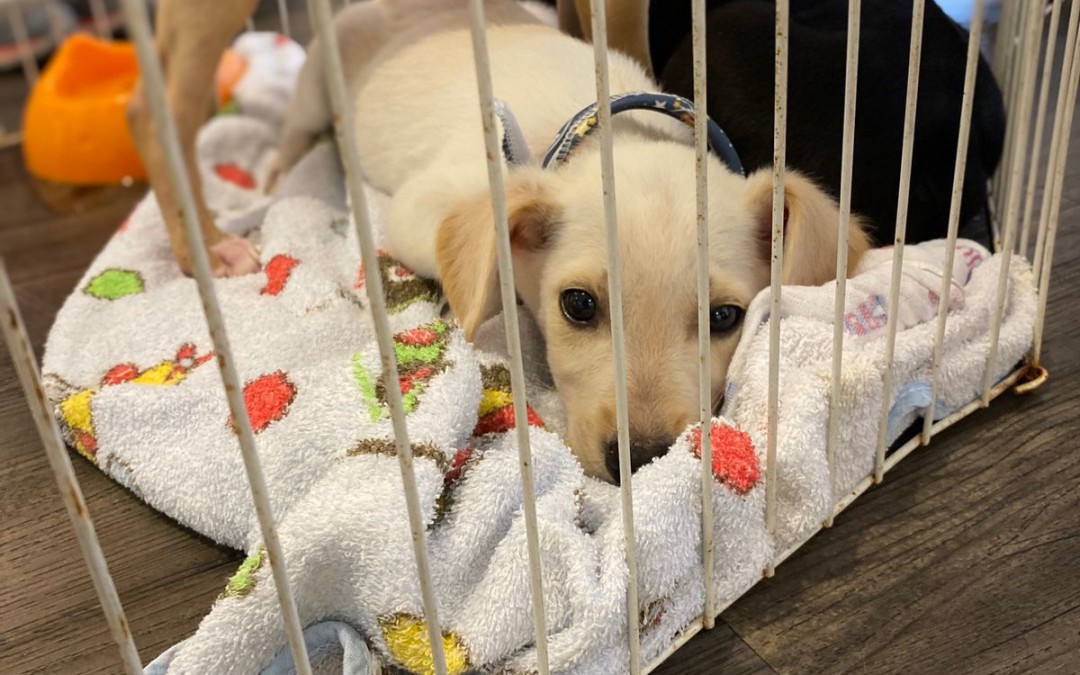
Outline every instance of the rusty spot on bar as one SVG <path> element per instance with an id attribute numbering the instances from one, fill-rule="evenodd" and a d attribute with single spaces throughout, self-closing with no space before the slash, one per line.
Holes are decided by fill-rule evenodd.
<path id="1" fill-rule="evenodd" d="M 18 327 L 18 317 L 14 309 L 15 308 L 8 308 L 8 319 L 11 330 L 16 330 Z"/>
<path id="2" fill-rule="evenodd" d="M 86 517 L 86 511 L 81 498 L 77 490 L 74 485 L 69 484 L 68 489 L 68 493 L 71 500 L 77 517 L 81 519 Z"/>
<path id="3" fill-rule="evenodd" d="M 1021 376 L 1019 381 L 1013 388 L 1014 393 L 1020 395 L 1030 393 L 1045 383 L 1049 376 L 1049 371 L 1040 365 L 1033 364 L 1028 366 Z"/>

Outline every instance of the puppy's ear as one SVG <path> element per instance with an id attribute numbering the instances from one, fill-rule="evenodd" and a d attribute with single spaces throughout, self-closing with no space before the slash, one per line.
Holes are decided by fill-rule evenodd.
<path id="1" fill-rule="evenodd" d="M 501 298 L 499 293 L 493 209 L 490 195 L 486 191 L 481 194 L 460 200 L 452 206 L 438 229 L 436 240 L 436 261 L 441 282 L 452 311 L 470 342 L 481 324 L 500 310 Z M 511 247 L 516 273 L 534 256 L 541 254 L 553 235 L 559 212 L 551 197 L 550 174 L 541 169 L 517 169 L 508 175 L 506 185 L 508 220 Z"/>
<path id="2" fill-rule="evenodd" d="M 811 181 L 797 172 L 787 171 L 785 178 L 785 226 L 782 283 L 796 285 L 821 285 L 836 279 L 836 253 L 839 234 L 839 209 L 833 199 Z M 772 217 L 772 169 L 760 169 L 748 178 L 747 192 L 748 206 L 757 223 L 762 256 L 767 262 L 771 257 Z M 849 223 L 848 276 L 855 270 L 861 257 L 870 247 L 870 241 L 859 219 L 853 214 Z"/>

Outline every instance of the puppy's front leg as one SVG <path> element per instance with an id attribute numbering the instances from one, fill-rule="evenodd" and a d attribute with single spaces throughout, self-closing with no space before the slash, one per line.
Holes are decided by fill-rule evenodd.
<path id="1" fill-rule="evenodd" d="M 194 194 L 201 229 L 216 276 L 235 276 L 259 271 L 258 251 L 247 240 L 223 233 L 216 226 L 204 200 L 195 160 L 196 135 L 212 106 L 214 77 L 220 57 L 231 40 L 242 28 L 259 0 L 161 0 L 156 19 L 156 47 L 166 82 L 166 99 L 174 117 L 186 166 Z M 192 268 L 191 255 L 184 235 L 182 209 L 169 177 L 164 150 L 159 143 L 141 80 L 128 106 L 128 121 L 135 144 L 141 155 L 163 216 L 174 253 L 182 270 L 190 275 Z"/>

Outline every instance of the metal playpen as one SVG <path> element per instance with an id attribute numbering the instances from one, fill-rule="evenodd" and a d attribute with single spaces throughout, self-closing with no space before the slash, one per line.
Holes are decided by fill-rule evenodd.
<path id="1" fill-rule="evenodd" d="M 918 435 L 886 455 L 886 432 L 890 398 L 884 397 L 874 469 L 850 493 L 838 494 L 833 478 L 833 511 L 822 528 L 917 447 L 1007 390 L 1034 388 L 1047 376 L 1040 363 L 1046 305 L 1065 174 L 1066 154 L 1080 81 L 1080 2 L 1003 1 L 993 47 L 993 70 L 1002 85 L 1008 112 L 1006 144 L 1000 169 L 989 187 L 995 247 L 1003 256 L 980 399 L 934 423 L 934 395 Z M 146 3 L 142 0 L 121 0 L 127 32 L 135 44 L 155 124 L 168 159 L 171 180 L 182 203 L 198 288 L 238 436 L 247 478 L 272 571 L 288 639 L 299 673 L 311 673 L 301 626 L 227 332 L 222 318 L 176 133 L 165 99 L 161 70 L 154 51 Z M 0 260 L 0 302 L 3 332 L 107 621 L 127 673 L 142 673 L 143 667 L 52 410 L 5 269 Z M 605 2 L 593 2 L 591 15 L 599 119 L 613 351 L 615 360 L 619 463 L 623 477 L 631 473 L 619 252 L 617 245 Z M 497 256 L 503 307 L 515 305 L 503 170 L 501 165 L 482 0 L 468 0 L 497 236 Z M 839 232 L 832 367 L 834 382 L 840 378 L 851 193 L 861 0 L 849 1 Z M 435 672 L 447 672 L 429 565 L 421 506 L 414 480 L 413 456 L 400 391 L 388 386 L 388 398 Z M 1034 337 L 1027 360 L 1001 382 L 992 382 L 1008 280 L 1008 258 L 1016 253 L 1030 258 L 1039 294 Z M 776 1 L 775 96 L 771 270 L 772 314 L 779 317 L 782 284 L 789 1 Z M 700 424 L 711 423 L 707 190 L 707 114 L 698 114 L 695 121 L 700 403 Z M 701 629 L 710 629 L 721 610 L 712 584 L 706 584 L 704 610 L 665 652 L 646 664 L 641 660 L 631 481 L 621 482 L 622 518 L 630 580 L 627 594 L 630 673 L 648 673 Z M 900 185 L 889 307 L 897 307 L 904 250 L 925 0 L 913 0 L 913 25 L 909 57 Z M 941 297 L 947 297 L 956 242 L 978 58 L 986 24 L 987 0 L 976 0 L 971 21 L 953 186 Z M 514 405 L 529 556 L 534 629 L 540 674 L 548 672 L 545 617 L 526 405 Z M 352 124 L 339 123 L 337 131 L 364 267 L 378 267 Z M 765 524 L 771 533 L 777 521 L 776 474 L 780 321 L 771 321 L 767 445 L 765 460 Z M 329 0 L 309 0 L 310 16 L 321 40 L 328 78 L 335 120 L 351 118 Z M 385 373 L 396 381 L 397 366 L 380 278 L 372 274 L 367 289 Z M 706 107 L 705 0 L 693 0 L 694 104 L 699 111 Z M 711 579 L 714 560 L 710 462 L 701 461 L 702 513 L 701 563 L 705 579 Z M 37 78 L 37 67 L 22 11 L 31 2 L 0 1 L 17 42 L 27 82 Z M 510 354 L 513 397 L 522 403 L 526 386 L 516 312 L 503 313 Z M 932 387 L 937 392 L 949 303 L 940 302 L 937 311 Z M 838 386 L 831 391 L 827 454 L 831 477 L 838 441 Z M 897 315 L 890 308 L 887 325 L 885 391 L 890 390 Z M 90 2 L 99 31 L 106 32 L 104 2 Z M 767 577 L 799 546 L 779 553 L 762 572 Z M 1067 22 L 1063 58 L 1055 62 L 1060 22 Z M 1054 110 L 1048 110 L 1053 71 L 1061 69 Z M 277 0 L 282 30 L 290 31 L 286 0 Z M 1052 129 L 1048 157 L 1040 157 L 1040 141 L 1048 127 Z M 702 434 L 703 456 L 712 454 L 709 434 Z"/>

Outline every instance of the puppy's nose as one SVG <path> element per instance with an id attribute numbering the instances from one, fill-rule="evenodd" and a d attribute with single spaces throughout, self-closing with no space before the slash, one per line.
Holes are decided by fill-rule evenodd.
<path id="1" fill-rule="evenodd" d="M 665 454 L 674 442 L 675 438 L 665 438 L 661 439 L 632 439 L 630 451 L 631 465 L 631 471 L 636 472 L 640 467 Z M 618 443 L 616 439 L 607 443 L 605 458 L 606 467 L 613 480 L 617 484 L 621 483 L 619 462 Z"/>

